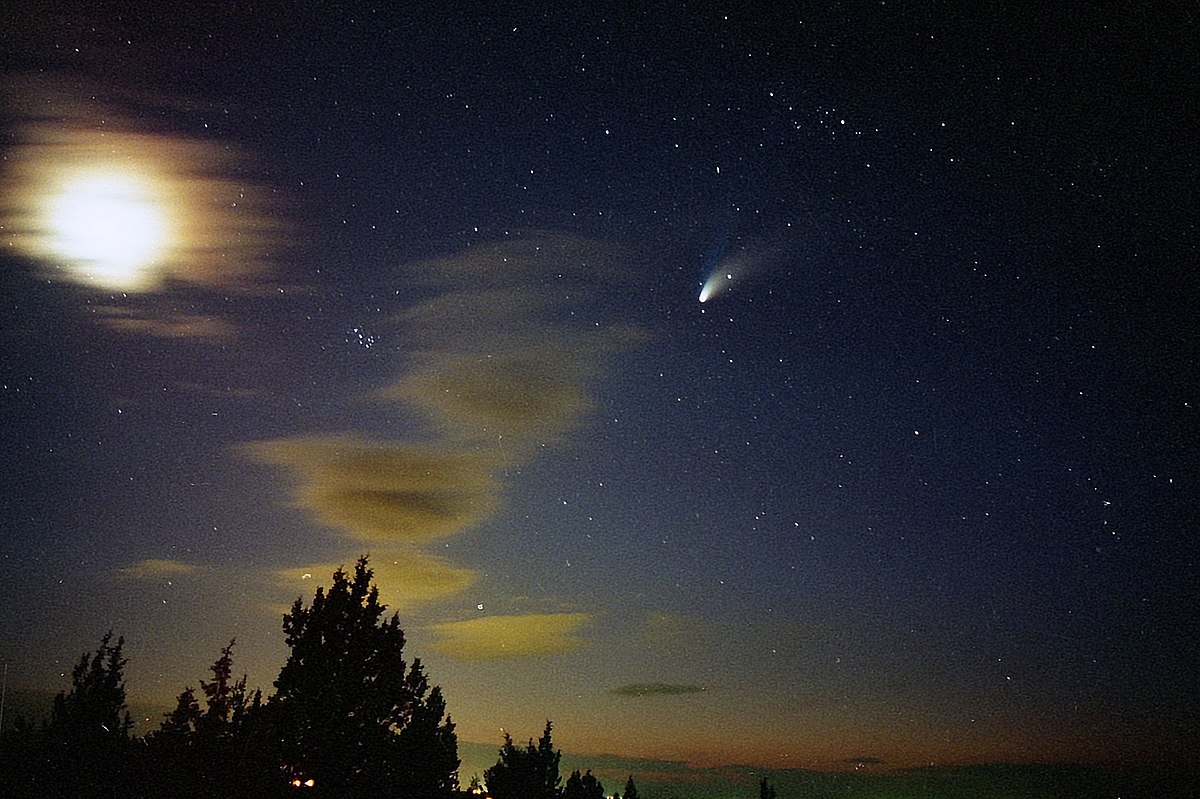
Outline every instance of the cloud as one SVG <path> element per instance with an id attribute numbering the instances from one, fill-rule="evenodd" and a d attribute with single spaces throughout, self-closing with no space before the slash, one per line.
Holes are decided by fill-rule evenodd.
<path id="1" fill-rule="evenodd" d="M 284 248 L 294 246 L 295 233 L 285 221 L 288 212 L 270 186 L 254 178 L 251 159 L 225 143 L 188 137 L 161 128 L 159 109 L 179 104 L 169 98 L 120 96 L 111 87 L 99 88 L 82 81 L 27 75 L 7 80 L 5 106 L 16 117 L 14 144 L 8 149 L 0 178 L 0 227 L 13 250 L 42 262 L 49 276 L 129 292 L 156 292 L 171 284 L 221 291 L 261 291 L 260 278 L 272 271 Z M 80 240 L 70 239 L 75 246 L 65 248 L 60 199 L 96 177 L 119 178 L 124 186 L 137 186 L 137 194 L 154 214 L 139 218 L 163 232 L 153 255 L 143 265 L 112 264 L 112 252 L 79 251 Z M 188 322 L 168 325 L 172 335 L 187 334 Z M 107 232 L 101 241 L 110 246 L 120 233 Z M 104 213 L 102 203 L 87 206 L 91 213 Z M 195 329 L 207 337 L 212 328 L 202 325 Z"/>
<path id="2" fill-rule="evenodd" d="M 707 690 L 705 686 L 693 684 L 645 683 L 636 683 L 622 686 L 612 689 L 609 693 L 616 695 L 630 697 L 643 697 L 652 695 L 661 696 L 671 696 L 701 693 Z"/>
<path id="3" fill-rule="evenodd" d="M 560 613 L 493 616 L 432 625 L 428 628 L 436 635 L 432 649 L 463 660 L 480 661 L 550 655 L 576 650 L 585 645 L 585 641 L 577 636 L 578 631 L 590 621 L 590 613 Z"/>
<path id="4" fill-rule="evenodd" d="M 191 339 L 203 339 L 217 341 L 225 341 L 234 338 L 238 331 L 237 326 L 229 320 L 212 315 L 172 311 L 161 313 L 154 313 L 138 309 L 109 306 L 101 306 L 95 309 L 102 322 L 113 329 L 125 332 L 152 335 L 160 338 Z"/>
<path id="5" fill-rule="evenodd" d="M 420 603 L 455 595 L 475 582 L 479 574 L 473 570 L 452 566 L 440 558 L 414 550 L 372 553 L 370 567 L 374 573 L 373 581 L 379 590 L 380 600 L 392 611 L 408 609 Z M 279 571 L 275 575 L 282 586 L 305 595 L 313 594 L 317 585 L 327 585 L 337 568 L 350 569 L 354 558 L 342 563 L 317 564 Z"/>
<path id="6" fill-rule="evenodd" d="M 503 291 L 515 296 L 519 294 L 515 287 L 538 286 L 534 293 L 545 306 L 578 294 L 578 290 L 622 279 L 626 274 L 621 254 L 611 246 L 590 239 L 544 230 L 528 230 L 505 240 L 473 246 L 468 250 L 417 261 L 405 272 L 414 282 L 430 286 L 462 288 L 465 284 L 482 293 Z"/>
<path id="7" fill-rule="evenodd" d="M 323 436 L 296 436 L 244 444 L 240 451 L 252 460 L 287 470 L 294 477 L 294 502 L 320 523 L 359 541 L 390 546 L 400 543 L 413 548 L 478 527 L 500 507 L 502 470 L 536 456 L 547 443 L 563 443 L 593 407 L 589 381 L 602 370 L 606 358 L 640 339 L 633 327 L 602 323 L 594 302 L 599 288 L 621 277 L 612 248 L 587 239 L 535 231 L 524 236 L 400 266 L 397 280 L 415 299 L 379 326 L 405 346 L 396 350 L 395 371 L 384 387 L 362 398 L 420 412 L 429 425 L 400 440 L 369 439 L 355 432 Z M 452 623 L 436 628 L 440 649 L 467 659 L 514 657 L 563 651 L 581 644 L 572 634 L 587 618 L 578 614 L 499 617 Z M 398 597 L 398 603 L 445 595 L 432 582 L 441 579 L 447 592 L 460 590 L 475 573 L 430 570 L 420 589 Z"/>
<path id="8" fill-rule="evenodd" d="M 588 289 L 620 273 L 608 248 L 586 239 L 535 232 L 526 237 L 406 265 L 401 271 L 412 283 L 430 290 L 421 300 L 394 317 L 407 346 L 399 376 L 372 398 L 420 409 L 432 421 L 431 442 L 367 441 L 356 435 L 286 438 L 247 444 L 241 451 L 258 462 L 285 468 L 297 476 L 296 503 L 311 512 L 317 520 L 362 541 L 427 541 L 459 533 L 480 523 L 498 508 L 497 468 L 531 457 L 543 443 L 562 440 L 593 405 L 587 383 L 604 357 L 637 338 L 628 327 L 604 327 L 586 320 Z"/>
<path id="9" fill-rule="evenodd" d="M 136 580 L 159 580 L 177 577 L 197 572 L 199 567 L 177 560 L 152 558 L 141 560 L 117 570 L 118 575 L 124 578 Z"/>
<path id="10" fill-rule="evenodd" d="M 310 511 L 321 523 L 340 529 L 353 538 L 369 542 L 428 541 L 462 532 L 486 517 L 496 506 L 496 487 L 492 473 L 498 464 L 494 453 L 478 451 L 444 451 L 429 446 L 390 442 L 373 442 L 350 437 L 300 437 L 243 444 L 243 452 L 258 462 L 287 468 L 297 475 L 296 504 Z"/>
<path id="11" fill-rule="evenodd" d="M 405 401 L 424 410 L 442 423 L 444 432 L 456 439 L 497 441 L 518 448 L 509 455 L 522 454 L 527 446 L 557 440 L 574 426 L 592 404 L 583 384 L 583 365 L 560 344 L 527 346 L 520 350 L 497 350 L 486 354 L 447 352 L 427 353 L 418 369 L 405 376 L 380 394 L 384 398 Z"/>
<path id="12" fill-rule="evenodd" d="M 599 287 L 621 280 L 622 271 L 611 248 L 587 239 L 536 231 L 521 237 L 403 266 L 404 278 L 432 293 L 394 317 L 408 345 L 406 369 L 377 397 L 418 407 L 429 416 L 437 433 L 453 440 L 492 444 L 500 442 L 509 458 L 525 458 L 541 444 L 562 440 L 593 407 L 587 382 L 599 372 L 606 357 L 640 339 L 633 327 L 601 323 L 594 302 Z"/>

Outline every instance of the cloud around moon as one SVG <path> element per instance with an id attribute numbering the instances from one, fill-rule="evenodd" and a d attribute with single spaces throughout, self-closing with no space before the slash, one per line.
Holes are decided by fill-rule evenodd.
<path id="1" fill-rule="evenodd" d="M 259 283 L 295 238 L 277 194 L 263 182 L 252 178 L 251 160 L 232 145 L 183 135 L 160 127 L 149 108 L 178 105 L 173 99 L 121 96 L 82 82 L 26 74 L 8 82 L 4 89 L 5 106 L 15 120 L 12 143 L 0 173 L 0 220 L 7 247 L 41 264 L 46 275 L 106 291 L 152 294 L 170 285 L 222 292 L 260 290 Z M 175 336 L 187 330 L 186 325 L 166 325 Z M 158 332 L 151 324 L 143 332 Z"/>

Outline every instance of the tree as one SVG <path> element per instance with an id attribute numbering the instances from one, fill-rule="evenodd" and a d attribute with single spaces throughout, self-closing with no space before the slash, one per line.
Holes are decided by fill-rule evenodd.
<path id="1" fill-rule="evenodd" d="M 222 649 L 220 657 L 210 668 L 214 678 L 212 682 L 200 681 L 201 688 L 205 695 L 207 708 L 203 723 L 219 728 L 229 722 L 234 709 L 235 702 L 239 697 L 244 705 L 245 695 L 245 677 L 237 683 L 231 683 L 232 669 L 232 649 L 235 643 L 235 639 Z"/>
<path id="2" fill-rule="evenodd" d="M 776 793 L 774 787 L 770 786 L 765 776 L 760 780 L 759 789 L 759 793 L 760 799 L 776 799 Z"/>
<path id="3" fill-rule="evenodd" d="M 211 667 L 212 681 L 199 680 L 207 708 L 202 713 L 194 689 L 188 686 L 178 695 L 176 707 L 161 722 L 159 730 L 146 737 L 142 781 L 160 793 L 191 797 L 229 797 L 248 786 L 278 782 L 278 773 L 271 773 L 271 779 L 265 781 L 256 773 L 270 770 L 269 758 L 262 757 L 261 747 L 249 747 L 253 732 L 261 725 L 261 692 L 256 691 L 253 697 L 248 695 L 245 676 L 236 681 L 232 680 L 234 640 L 222 649 L 218 659 Z"/>
<path id="4" fill-rule="evenodd" d="M 196 730 L 202 715 L 193 687 L 188 686 L 177 696 L 177 704 L 174 710 L 167 714 L 160 724 L 160 729 L 146 737 L 148 741 L 174 748 L 183 748 L 193 745 Z"/>
<path id="5" fill-rule="evenodd" d="M 639 799 L 637 789 L 631 774 L 627 780 L 622 797 L 622 799 Z"/>
<path id="6" fill-rule="evenodd" d="M 589 769 L 582 777 L 578 770 L 573 771 L 566 783 L 561 795 L 563 799 L 605 799 L 602 785 Z"/>
<path id="7" fill-rule="evenodd" d="M 365 556 L 358 560 L 353 576 L 338 568 L 328 592 L 319 587 L 309 608 L 298 598 L 282 623 L 290 653 L 275 683 L 277 692 L 268 705 L 277 733 L 285 770 L 299 780 L 311 779 L 320 794 L 343 797 L 398 795 L 421 797 L 448 796 L 457 790 L 457 739 L 439 687 L 431 688 L 418 658 L 408 667 L 402 656 L 405 638 L 396 613 L 387 620 Z"/>
<path id="8" fill-rule="evenodd" d="M 72 686 L 69 692 L 61 692 L 55 697 L 48 723 L 34 749 L 38 750 L 35 781 L 41 796 L 102 796 L 115 794 L 124 779 L 129 764 L 131 719 L 126 707 L 124 639 L 120 638 L 113 644 L 110 630 L 93 654 L 84 653 L 72 672 Z"/>
<path id="9" fill-rule="evenodd" d="M 97 651 L 91 657 L 85 652 L 72 672 L 72 687 L 69 693 L 61 692 L 55 697 L 48 728 L 50 733 L 68 740 L 77 745 L 85 742 L 126 741 L 132 724 L 126 705 L 126 689 L 123 672 L 127 660 L 122 653 L 124 640 L 122 636 L 115 645 L 111 645 L 112 630 L 105 634 Z"/>
<path id="10" fill-rule="evenodd" d="M 505 742 L 499 753 L 498 763 L 485 771 L 484 777 L 489 793 L 496 799 L 556 799 L 559 795 L 558 787 L 561 780 L 559 773 L 560 752 L 553 749 L 551 733 L 553 724 L 548 720 L 543 733 L 536 746 L 531 738 L 525 748 L 515 746 L 510 735 L 505 732 Z"/>

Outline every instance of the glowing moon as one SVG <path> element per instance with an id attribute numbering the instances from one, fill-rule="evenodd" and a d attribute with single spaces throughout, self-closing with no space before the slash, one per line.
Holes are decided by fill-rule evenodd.
<path id="1" fill-rule="evenodd" d="M 67 174 L 47 202 L 44 210 L 47 248 L 83 279 L 109 289 L 137 289 L 152 278 L 149 271 L 168 245 L 168 225 L 161 198 L 156 196 L 150 181 L 132 171 L 109 168 Z"/>
<path id="2" fill-rule="evenodd" d="M 64 121 L 28 123 L 19 128 L 18 141 L 0 162 L 0 245 L 35 262 L 34 266 L 53 280 L 63 279 L 109 293 L 145 293 L 161 291 L 166 283 L 231 291 L 249 287 L 275 267 L 279 250 L 290 241 L 285 235 L 287 212 L 272 189 L 245 173 L 253 164 L 234 149 L 181 136 L 117 129 L 136 125 L 136 120 L 96 131 L 85 106 L 68 112 Z"/>

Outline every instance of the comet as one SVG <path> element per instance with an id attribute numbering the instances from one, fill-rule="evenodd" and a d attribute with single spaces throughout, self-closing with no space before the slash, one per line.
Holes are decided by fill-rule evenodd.
<path id="1" fill-rule="evenodd" d="M 701 288 L 698 299 L 702 303 L 719 293 L 729 284 L 733 277 L 732 273 L 723 269 L 718 269 L 711 274 Z"/>
<path id="2" fill-rule="evenodd" d="M 733 254 L 723 257 L 711 270 L 700 291 L 698 299 L 703 303 L 726 291 L 730 286 L 736 275 L 739 279 L 753 273 L 766 262 L 766 256 L 759 254 L 755 254 L 742 250 Z"/>
<path id="3" fill-rule="evenodd" d="M 721 241 L 701 262 L 701 274 L 708 274 L 698 294 L 699 303 L 705 303 L 729 290 L 735 279 L 740 283 L 780 263 L 793 251 L 796 232 L 789 225 L 782 233 L 778 233 L 768 242 L 743 242 L 740 236 L 730 241 L 729 236 L 723 236 Z"/>

